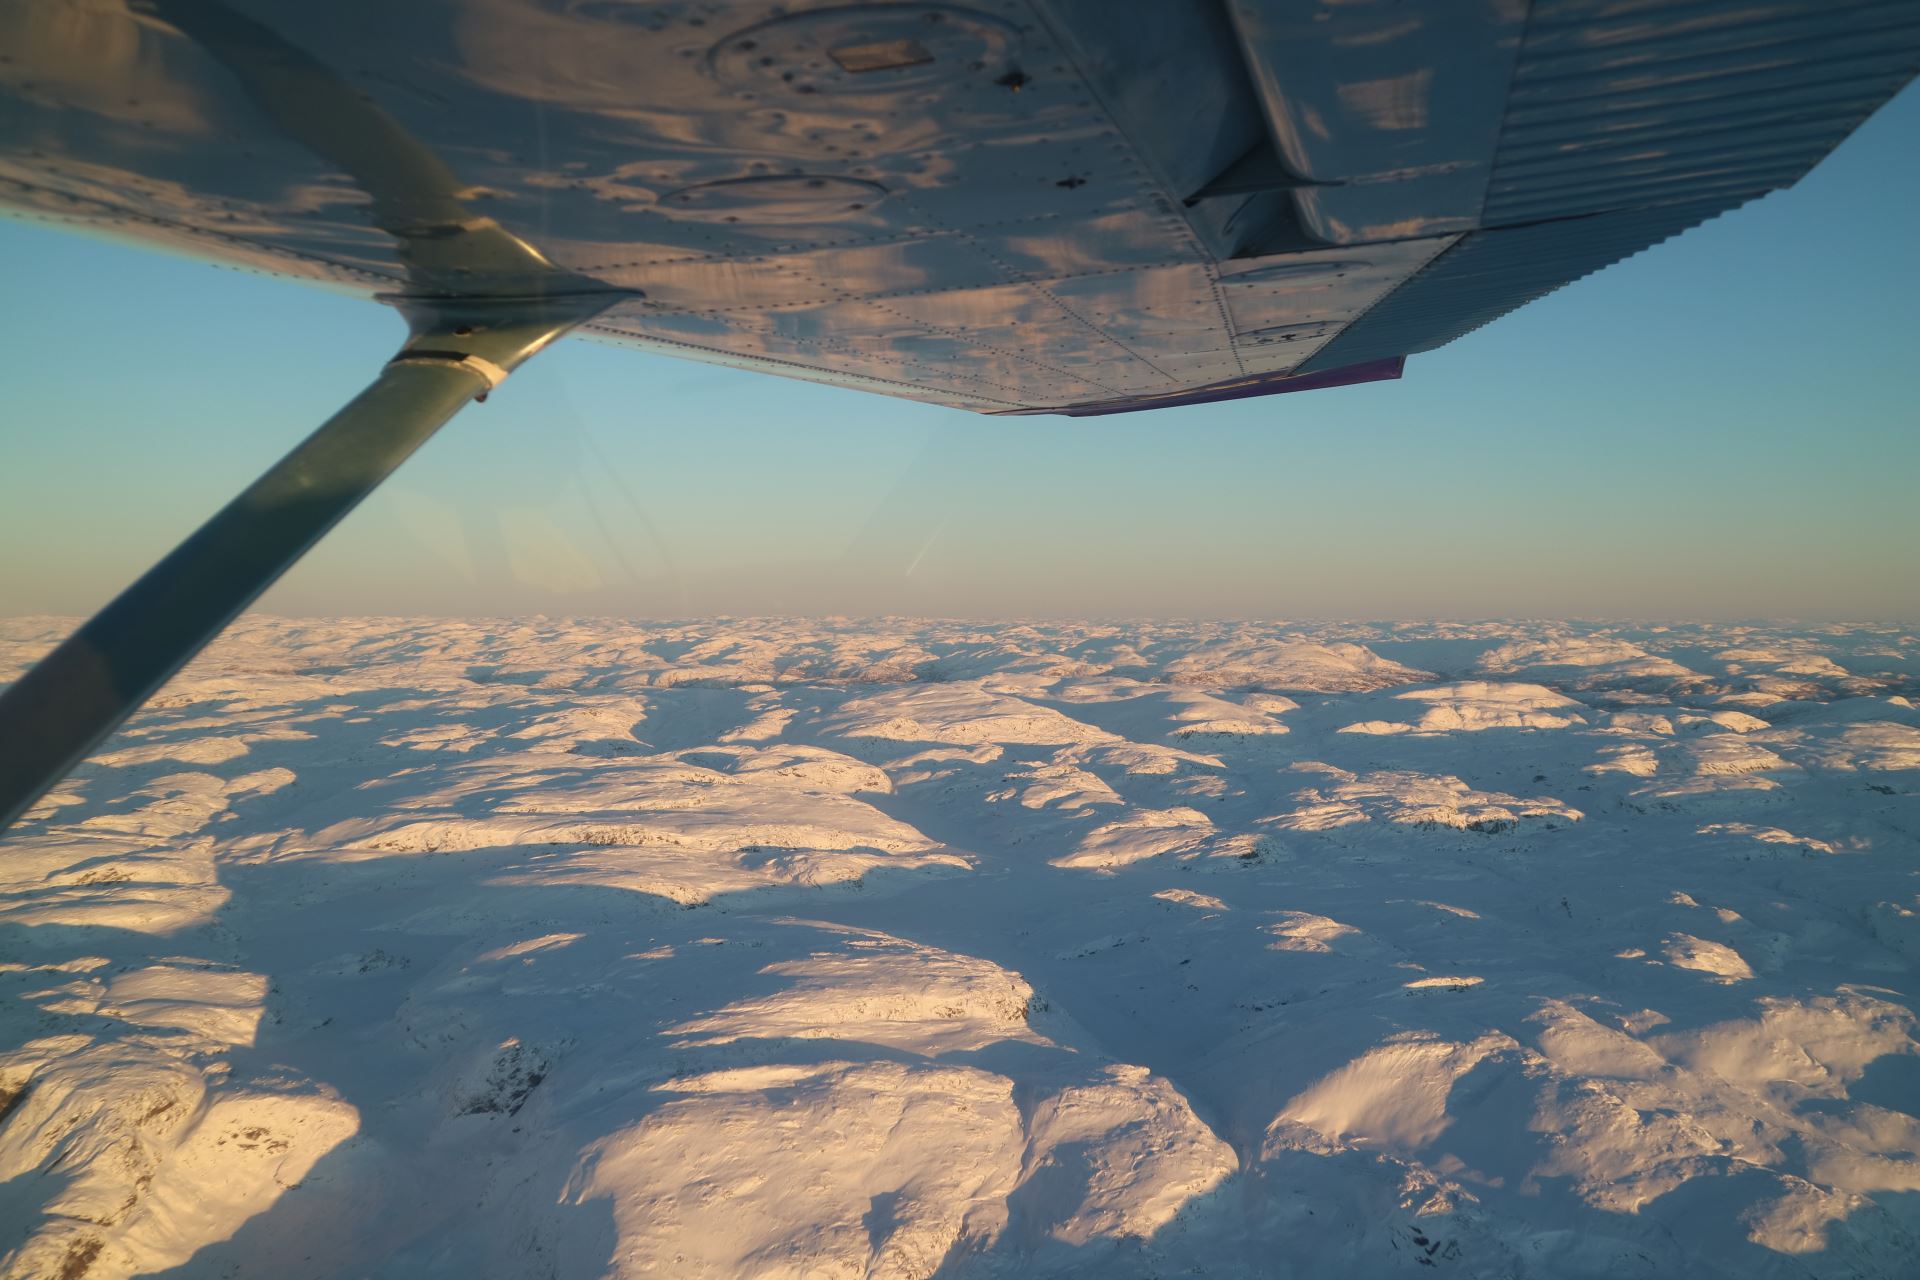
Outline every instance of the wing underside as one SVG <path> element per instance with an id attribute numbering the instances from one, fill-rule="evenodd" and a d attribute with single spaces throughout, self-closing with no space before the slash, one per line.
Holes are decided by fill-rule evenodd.
<path id="1" fill-rule="evenodd" d="M 988 412 L 1110 412 L 1398 376 L 1401 363 L 1584 275 L 1799 178 L 1920 69 L 1920 8 L 1905 0 L 1380 0 L 1199 0 L 1182 4 L 1081 0 L 788 4 L 743 0 L 420 0 L 416 3 L 170 0 L 147 4 L 8 0 L 0 11 L 0 203 L 15 213 L 137 237 L 229 263 L 385 296 L 472 289 L 421 269 L 421 248 L 442 232 L 526 249 L 547 272 L 624 294 L 587 331 L 656 350 Z M 382 159 L 338 155 L 286 121 L 302 99 L 268 110 L 238 51 L 211 47 L 212 14 L 252 25 L 343 85 L 422 150 L 390 188 L 367 189 Z M 423 165 L 439 185 L 407 206 Z"/>

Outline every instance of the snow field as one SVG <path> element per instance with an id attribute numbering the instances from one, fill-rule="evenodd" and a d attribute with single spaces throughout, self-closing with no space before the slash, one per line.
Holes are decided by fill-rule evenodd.
<path id="1" fill-rule="evenodd" d="M 0 1275 L 7 1276 L 1315 1276 L 1319 1275 L 1907 1277 L 1920 1256 L 1920 709 L 1920 635 L 1894 628 L 1556 624 L 1017 624 L 755 620 L 692 623 L 246 619 L 36 811 L 0 857 Z M 0 679 L 62 633 L 56 619 L 0 622 Z"/>

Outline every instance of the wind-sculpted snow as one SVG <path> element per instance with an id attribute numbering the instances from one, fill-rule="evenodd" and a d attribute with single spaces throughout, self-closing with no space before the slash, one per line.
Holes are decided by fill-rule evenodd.
<path id="1" fill-rule="evenodd" d="M 1502 728 L 1559 728 L 1585 723 L 1584 708 L 1580 703 L 1541 686 L 1518 683 L 1501 684 L 1473 681 L 1431 688 L 1411 689 L 1391 695 L 1394 703 L 1413 703 L 1406 711 L 1390 708 L 1397 717 L 1417 710 L 1420 718 L 1411 722 L 1397 718 L 1361 722 L 1346 726 L 1342 732 L 1382 734 L 1410 732 L 1427 733 L 1450 733 Z"/>
<path id="2" fill-rule="evenodd" d="M 1197 646 L 1166 665 L 1166 677 L 1176 683 L 1215 688 L 1239 687 L 1322 692 L 1354 691 L 1390 687 L 1424 678 L 1422 673 L 1385 659 L 1363 646 L 1350 643 L 1320 644 L 1253 636 L 1246 636 Z"/>
<path id="3" fill-rule="evenodd" d="M 247 619 L 169 687 L 0 845 L 0 1274 L 8 1277 L 1035 1276 L 1907 1277 L 1920 1263 L 1920 635 L 1894 627 L 721 621 L 688 623 Z M 63 634 L 59 619 L 0 622 L 0 680 Z"/>

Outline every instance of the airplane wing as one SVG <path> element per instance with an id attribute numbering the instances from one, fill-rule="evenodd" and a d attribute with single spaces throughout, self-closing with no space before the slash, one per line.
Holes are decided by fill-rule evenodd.
<path id="1" fill-rule="evenodd" d="M 225 0 L 5 0 L 0 18 L 0 204 L 18 214 L 136 237 L 221 261 L 375 295 L 460 291 L 485 272 L 511 291 L 516 254 L 621 298 L 582 331 L 643 348 L 987 412 L 1104 413 L 1396 377 L 1403 363 L 1588 273 L 1799 178 L 1920 69 L 1920 7 L 1907 0 L 983 0 L 960 3 L 781 3 L 764 0 Z M 379 117 L 385 152 L 370 156 L 359 117 Z"/>

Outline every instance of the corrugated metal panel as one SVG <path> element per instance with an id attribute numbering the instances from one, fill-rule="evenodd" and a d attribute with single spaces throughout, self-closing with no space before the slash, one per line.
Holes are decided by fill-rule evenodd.
<path id="1" fill-rule="evenodd" d="M 1724 208 L 1797 180 L 1920 69 L 1920 5 L 1910 0 L 1728 0 L 1677 4 L 1670 0 L 1535 0 L 1514 74 L 1481 222 L 1488 227 L 1666 203 L 1718 199 Z"/>
<path id="2" fill-rule="evenodd" d="M 1609 213 L 1469 234 L 1333 339 L 1298 370 L 1308 374 L 1392 356 L 1430 351 L 1562 286 L 1671 237 L 1724 211 L 1717 201 Z"/>
<path id="3" fill-rule="evenodd" d="M 1304 373 L 1433 349 L 1539 297 L 1802 176 L 1920 70 L 1920 3 L 1908 0 L 1535 0 L 1518 60 L 1479 230 L 1467 236 L 1349 326 L 1300 368 Z"/>

